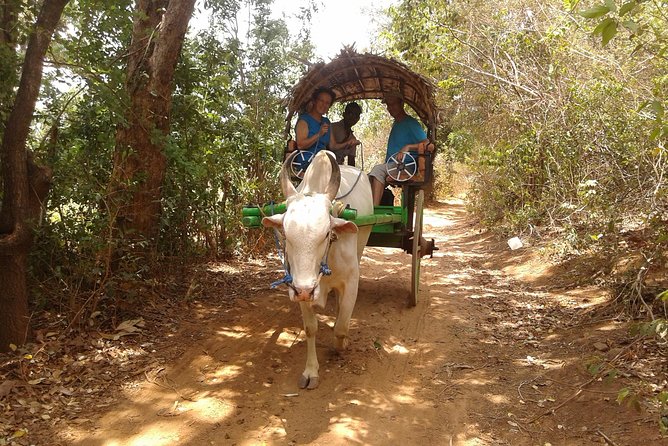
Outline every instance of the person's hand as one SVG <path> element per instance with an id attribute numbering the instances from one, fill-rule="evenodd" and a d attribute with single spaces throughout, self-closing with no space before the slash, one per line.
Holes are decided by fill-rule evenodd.
<path id="1" fill-rule="evenodd" d="M 323 136 L 328 132 L 329 128 L 329 124 L 326 123 L 322 125 L 318 133 L 319 136 Z"/>
<path id="2" fill-rule="evenodd" d="M 401 151 L 399 151 L 398 153 L 397 151 L 396 158 L 397 162 L 401 162 L 403 160 L 405 152 Z"/>
<path id="3" fill-rule="evenodd" d="M 355 138 L 354 138 L 349 142 L 349 146 L 354 147 L 361 145 L 361 141 L 360 141 Z"/>

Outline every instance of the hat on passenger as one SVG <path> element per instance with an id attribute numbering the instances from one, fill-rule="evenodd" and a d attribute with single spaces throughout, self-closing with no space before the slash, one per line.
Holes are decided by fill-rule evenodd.
<path id="1" fill-rule="evenodd" d="M 390 90 L 392 91 L 385 92 L 383 96 L 384 96 L 382 102 L 387 104 L 388 98 L 392 103 L 392 99 L 397 99 L 403 102 L 404 100 L 403 95 L 400 91 L 394 90 Z"/>

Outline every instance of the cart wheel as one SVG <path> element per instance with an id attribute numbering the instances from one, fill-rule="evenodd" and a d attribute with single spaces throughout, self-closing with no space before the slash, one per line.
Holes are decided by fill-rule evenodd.
<path id="1" fill-rule="evenodd" d="M 292 176 L 302 179 L 306 170 L 311 162 L 313 157 L 313 153 L 308 151 L 299 150 L 292 160 L 290 164 Z"/>
<path id="2" fill-rule="evenodd" d="M 420 249 L 420 241 L 422 237 L 422 224 L 424 197 L 424 192 L 421 188 L 417 194 L 415 202 L 415 215 L 413 229 L 412 258 L 411 281 L 411 287 L 409 299 L 409 303 L 412 307 L 417 305 L 419 291 L 421 254 Z"/>
<path id="3" fill-rule="evenodd" d="M 417 171 L 417 163 L 413 155 L 409 153 L 404 153 L 401 161 L 398 161 L 395 154 L 390 157 L 386 163 L 388 174 L 393 181 L 401 182 L 408 181 L 414 176 Z"/>

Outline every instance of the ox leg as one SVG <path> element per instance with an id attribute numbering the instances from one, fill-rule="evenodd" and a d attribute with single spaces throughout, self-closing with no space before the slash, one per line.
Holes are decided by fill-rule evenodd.
<path id="1" fill-rule="evenodd" d="M 340 351 L 345 350 L 349 344 L 348 335 L 351 316 L 356 302 L 359 278 L 357 274 L 356 276 L 343 285 L 343 287 L 338 294 L 339 298 L 338 300 L 339 308 L 336 322 L 334 328 L 336 339 L 336 349 Z"/>
<path id="2" fill-rule="evenodd" d="M 317 357 L 316 346 L 317 319 L 312 305 L 300 301 L 300 304 L 307 341 L 307 357 L 305 369 L 298 382 L 300 388 L 315 389 L 319 383 L 319 374 L 318 376 L 319 365 Z"/>

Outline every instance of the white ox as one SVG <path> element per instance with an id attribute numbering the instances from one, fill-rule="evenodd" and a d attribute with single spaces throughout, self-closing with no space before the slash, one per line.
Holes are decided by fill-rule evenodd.
<path id="1" fill-rule="evenodd" d="M 307 357 L 305 369 L 299 380 L 299 387 L 313 389 L 317 387 L 319 379 L 315 337 L 317 329 L 317 322 L 314 305 L 324 309 L 329 291 L 334 290 L 338 299 L 338 313 L 334 329 L 337 350 L 343 350 L 347 345 L 350 320 L 357 297 L 359 278 L 359 262 L 371 230 L 370 226 L 357 227 L 354 223 L 331 216 L 333 198 L 341 196 L 339 201 L 357 210 L 358 216 L 374 214 L 371 188 L 367 175 L 350 166 L 338 166 L 331 153 L 322 150 L 314 158 L 307 170 L 297 191 L 290 181 L 288 171 L 292 157 L 288 158 L 284 164 L 280 174 L 281 186 L 286 197 L 286 213 L 263 218 L 263 226 L 282 229 L 285 236 L 285 257 L 292 279 L 288 292 L 291 300 L 300 304 L 307 341 Z M 332 275 L 323 275 L 321 265 L 324 260 L 329 267 Z"/>

